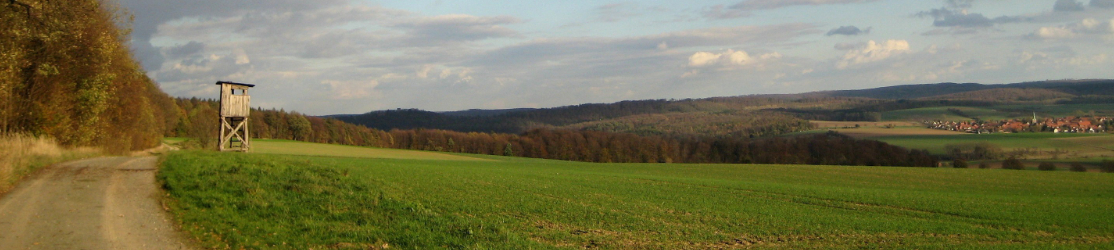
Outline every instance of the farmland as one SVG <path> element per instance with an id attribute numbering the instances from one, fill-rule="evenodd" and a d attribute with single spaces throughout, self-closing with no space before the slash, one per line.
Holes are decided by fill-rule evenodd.
<path id="1" fill-rule="evenodd" d="M 1114 247 L 1114 219 L 1111 215 L 1114 175 L 1091 173 L 915 168 L 775 165 L 671 164 L 604 164 L 474 155 L 443 154 L 484 160 L 423 159 L 433 155 L 388 159 L 394 151 L 367 152 L 351 149 L 349 155 L 317 156 L 257 153 L 248 154 L 184 151 L 168 154 L 159 175 L 171 199 L 170 208 L 186 230 L 208 247 L 233 248 L 449 248 L 734 248 L 757 247 L 807 248 L 911 247 L 924 249 L 1010 247 L 1059 248 Z M 298 148 L 310 153 L 322 144 L 257 141 L 255 147 Z"/>
<path id="2" fill-rule="evenodd" d="M 1038 117 L 1057 117 L 1089 115 L 1093 113 L 1097 116 L 1111 116 L 1114 109 L 1114 104 L 1065 104 L 1031 105 L 1009 104 L 1011 105 L 997 105 L 986 107 L 973 107 L 951 106 L 929 107 L 889 111 L 882 114 L 882 120 L 887 121 L 920 121 L 929 120 L 952 121 L 970 121 L 973 116 L 983 120 L 1031 119 L 1034 111 Z M 949 109 L 958 110 L 968 117 L 957 114 Z"/>

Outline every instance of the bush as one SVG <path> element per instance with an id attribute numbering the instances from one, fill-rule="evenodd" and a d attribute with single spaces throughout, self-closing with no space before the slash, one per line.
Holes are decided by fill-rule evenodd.
<path id="1" fill-rule="evenodd" d="M 990 164 L 986 162 L 980 162 L 978 166 L 981 169 L 986 169 L 990 168 Z"/>
<path id="2" fill-rule="evenodd" d="M 1003 169 L 1009 169 L 1020 170 L 1024 169 L 1024 165 L 1017 159 L 1013 157 L 1011 157 L 1006 160 L 1002 162 L 1001 167 Z"/>
<path id="3" fill-rule="evenodd" d="M 984 142 L 979 142 L 975 143 L 969 143 L 949 144 L 945 145 L 945 150 L 950 157 L 957 159 L 986 160 L 987 159 L 999 159 L 1003 154 L 1003 150 L 997 145 Z"/>
<path id="4" fill-rule="evenodd" d="M 1110 160 L 1103 160 L 1100 167 L 1101 171 L 1107 173 L 1114 173 L 1114 161 Z"/>
<path id="5" fill-rule="evenodd" d="M 968 162 L 966 160 L 962 159 L 957 159 L 953 161 L 953 167 L 956 168 L 968 168 L 969 166 Z"/>
<path id="6" fill-rule="evenodd" d="M 1071 163 L 1070 170 L 1074 172 L 1086 172 L 1087 170 L 1081 163 L 1075 162 L 1073 163 Z"/>
<path id="7" fill-rule="evenodd" d="M 1057 170 L 1057 167 L 1055 165 L 1055 164 L 1048 162 L 1043 162 L 1038 165 L 1038 169 L 1042 171 L 1053 171 Z"/>

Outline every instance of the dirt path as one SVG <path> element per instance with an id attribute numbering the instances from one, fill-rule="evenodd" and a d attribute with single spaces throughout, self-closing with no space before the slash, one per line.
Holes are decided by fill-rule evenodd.
<path id="1" fill-rule="evenodd" d="M 155 181 L 156 156 L 140 157 L 105 157 L 68 162 L 47 167 L 25 180 L 14 190 L 0 199 L 0 249 L 191 249 L 175 229 L 158 201 L 158 188 Z"/>

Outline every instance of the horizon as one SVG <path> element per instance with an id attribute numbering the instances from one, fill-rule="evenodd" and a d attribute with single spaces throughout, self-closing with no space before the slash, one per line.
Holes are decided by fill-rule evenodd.
<path id="1" fill-rule="evenodd" d="M 912 1 L 908 0 L 739 0 L 683 2 L 596 2 L 592 1 L 493 3 L 481 1 L 415 1 L 397 2 L 336 0 L 312 2 L 290 1 L 193 2 L 124 0 L 120 3 L 136 16 L 130 45 L 150 77 L 172 96 L 205 98 L 217 95 L 213 82 L 223 80 L 258 84 L 252 92 L 257 106 L 295 110 L 311 115 L 348 114 L 403 108 L 452 111 L 482 109 L 545 108 L 629 100 L 684 99 L 860 89 L 945 82 L 1003 84 L 1050 79 L 1111 79 L 1114 34 L 1114 0 L 1045 0 L 1032 4 L 977 0 Z"/>

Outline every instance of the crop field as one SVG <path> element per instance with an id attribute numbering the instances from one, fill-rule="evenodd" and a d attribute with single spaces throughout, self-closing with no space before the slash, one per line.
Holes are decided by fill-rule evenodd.
<path id="1" fill-rule="evenodd" d="M 922 127 L 898 127 L 892 128 L 870 127 L 868 128 L 828 129 L 816 130 L 820 132 L 825 132 L 829 130 L 834 131 L 857 138 L 863 138 L 872 139 L 881 137 L 904 136 L 929 136 L 942 138 L 946 139 L 948 136 L 967 135 L 966 133 L 953 131 L 933 129 Z"/>
<path id="2" fill-rule="evenodd" d="M 311 144 L 302 142 L 285 140 L 278 140 L 258 139 L 253 141 L 252 149 L 254 153 L 322 156 L 376 158 L 403 159 L 444 160 L 467 161 L 484 160 L 486 159 L 436 152 L 363 147 L 343 145 L 325 144 Z"/>
<path id="3" fill-rule="evenodd" d="M 967 133 L 953 135 L 901 135 L 873 137 L 873 139 L 908 148 L 929 150 L 931 154 L 944 154 L 944 147 L 949 144 L 986 142 L 1000 146 L 1005 150 L 1030 149 L 1045 151 L 1058 150 L 1081 157 L 1097 157 L 1114 158 L 1114 135 L 1106 134 L 1085 134 L 1021 133 L 967 134 Z"/>
<path id="4" fill-rule="evenodd" d="M 983 120 L 1003 120 L 1013 118 L 1010 113 L 996 110 L 992 108 L 974 107 L 945 106 L 943 107 L 931 107 L 899 110 L 883 112 L 882 117 L 883 121 L 917 121 L 932 120 L 955 121 L 969 121 L 973 119 L 957 115 L 947 109 L 956 109 L 971 117 L 978 117 Z"/>
<path id="5" fill-rule="evenodd" d="M 487 161 L 434 159 L 396 159 L 275 154 L 180 151 L 168 154 L 158 175 L 169 195 L 169 206 L 177 220 L 206 247 L 260 249 L 496 248 L 501 249 L 602 248 L 704 249 L 713 248 L 898 248 L 942 249 L 1114 247 L 1114 185 L 1114 175 L 1091 173 L 958 169 L 777 165 L 602 164 L 474 155 Z M 308 152 L 327 145 L 279 141 Z M 273 142 L 259 141 L 255 145 L 261 151 Z"/>
<path id="6" fill-rule="evenodd" d="M 811 120 L 808 122 L 814 126 L 814 127 L 819 129 L 840 128 L 853 128 L 857 126 L 860 128 L 867 127 L 883 127 L 887 126 L 904 127 L 922 126 L 920 122 L 899 122 L 889 121 L 877 122 L 855 121 L 831 121 Z"/>

